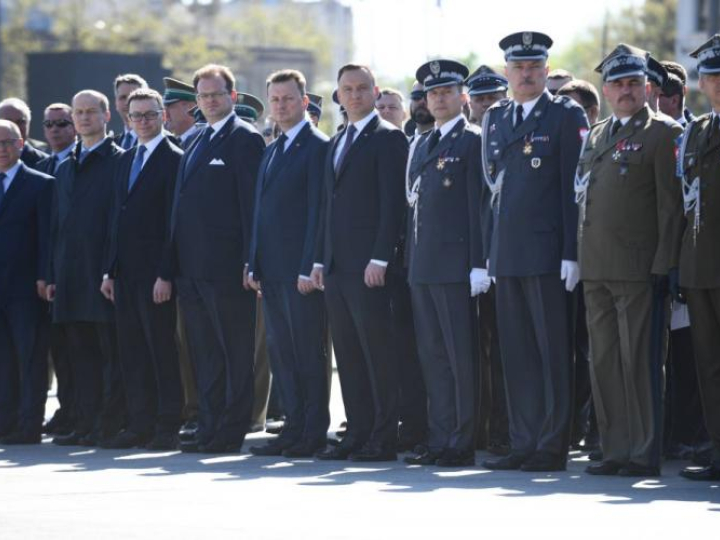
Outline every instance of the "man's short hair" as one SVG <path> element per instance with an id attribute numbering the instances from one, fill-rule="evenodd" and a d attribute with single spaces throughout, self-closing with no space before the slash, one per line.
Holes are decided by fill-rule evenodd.
<path id="1" fill-rule="evenodd" d="M 574 79 L 573 74 L 566 70 L 562 69 L 554 69 L 548 73 L 547 79 L 550 80 L 569 78 L 570 79 Z"/>
<path id="2" fill-rule="evenodd" d="M 229 68 L 225 66 L 217 64 L 208 64 L 198 69 L 193 76 L 193 85 L 195 90 L 197 91 L 199 81 L 203 78 L 208 78 L 217 76 L 221 76 L 226 82 L 226 88 L 229 93 L 235 90 L 235 80 L 234 76 Z"/>
<path id="3" fill-rule="evenodd" d="M 127 103 L 128 108 L 133 101 L 144 100 L 156 100 L 158 107 L 158 109 L 163 110 L 164 108 L 162 96 L 156 91 L 152 89 L 146 88 L 138 88 L 131 93 L 128 97 Z"/>
<path id="4" fill-rule="evenodd" d="M 285 69 L 283 70 L 276 71 L 270 74 L 266 81 L 266 90 L 269 89 L 270 84 L 277 83 L 281 83 L 291 81 L 295 81 L 302 96 L 306 95 L 306 80 L 304 76 L 300 71 L 292 69 Z"/>
<path id="5" fill-rule="evenodd" d="M 677 96 L 684 97 L 684 88 L 685 86 L 680 78 L 676 74 L 668 72 L 668 77 L 666 82 L 663 86 L 661 91 L 663 96 L 668 97 Z"/>
<path id="6" fill-rule="evenodd" d="M 565 84 L 557 91 L 557 95 L 568 95 L 574 92 L 580 98 L 582 107 L 587 108 L 594 106 L 599 106 L 599 94 L 596 88 L 592 84 L 587 81 L 578 79 L 574 79 Z"/>
<path id="7" fill-rule="evenodd" d="M 385 95 L 398 97 L 401 103 L 404 103 L 405 100 L 403 95 L 400 91 L 393 88 L 382 88 L 379 92 L 377 99 L 379 99 Z"/>
<path id="8" fill-rule="evenodd" d="M 89 96 L 94 98 L 99 101 L 101 112 L 106 113 L 109 109 L 109 101 L 107 97 L 102 93 L 98 91 L 90 89 L 86 89 L 79 92 L 75 94 L 72 100 L 73 105 L 77 97 L 84 96 Z"/>
<path id="9" fill-rule="evenodd" d="M 125 74 L 121 74 L 116 77 L 114 83 L 114 89 L 116 94 L 118 89 L 121 84 L 129 84 L 138 86 L 140 88 L 147 88 L 149 87 L 147 82 L 144 78 L 136 74 L 129 73 Z"/>
<path id="10" fill-rule="evenodd" d="M 16 138 L 21 138 L 21 134 L 19 129 L 17 125 L 13 122 L 8 120 L 0 119 L 0 127 L 4 127 L 10 130 Z"/>
<path id="11" fill-rule="evenodd" d="M 340 79 L 345 72 L 360 70 L 367 73 L 371 79 L 372 85 L 375 86 L 375 78 L 373 73 L 369 67 L 365 65 L 348 63 L 350 64 L 346 64 L 339 69 L 337 76 L 338 83 Z"/>
<path id="12" fill-rule="evenodd" d="M 679 78 L 684 87 L 687 83 L 688 76 L 687 71 L 684 66 L 678 63 L 673 61 L 664 60 L 659 63 L 665 68 L 667 72 L 675 75 Z"/>
<path id="13" fill-rule="evenodd" d="M 50 111 L 60 110 L 71 116 L 72 111 L 72 107 L 66 103 L 53 103 L 47 106 L 44 111 L 44 116 Z"/>
<path id="14" fill-rule="evenodd" d="M 0 108 L 7 106 L 13 107 L 21 112 L 25 120 L 28 124 L 31 120 L 31 111 L 29 107 L 26 102 L 19 98 L 15 97 L 11 97 L 0 101 Z"/>

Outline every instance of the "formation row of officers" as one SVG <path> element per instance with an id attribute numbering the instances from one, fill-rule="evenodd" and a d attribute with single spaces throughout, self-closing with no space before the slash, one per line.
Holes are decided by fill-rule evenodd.
<path id="1" fill-rule="evenodd" d="M 253 414 L 256 293 L 260 292 L 269 360 L 286 419 L 280 435 L 251 453 L 332 460 L 395 461 L 399 450 L 415 449 L 406 463 L 455 467 L 474 465 L 478 408 L 492 408 L 491 423 L 506 423 L 509 449 L 483 466 L 501 470 L 552 471 L 565 470 L 576 399 L 574 370 L 588 370 L 601 449 L 588 474 L 659 476 L 662 456 L 664 368 L 670 301 L 688 303 L 705 421 L 713 449 L 707 466 L 682 472 L 691 479 L 720 479 L 720 260 L 710 247 L 720 221 L 716 181 L 720 137 L 716 112 L 691 121 L 686 127 L 657 111 L 659 63 L 635 46 L 619 45 L 598 67 L 613 116 L 590 126 L 588 116 L 597 113 L 597 99 L 587 103 L 588 88 L 577 83 L 554 95 L 547 90 L 549 36 L 523 31 L 503 38 L 507 79 L 484 66 L 471 75 L 465 65 L 449 60 L 434 60 L 419 67 L 413 92 L 415 131 L 410 138 L 377 113 L 381 103 L 391 116 L 395 94 L 379 94 L 371 69 L 350 63 L 339 70 L 337 97 L 347 121 L 330 140 L 307 119 L 310 103 L 303 74 L 291 69 L 275 72 L 267 79 L 267 101 L 278 135 L 270 144 L 234 110 L 253 100 L 239 98 L 231 71 L 213 64 L 197 70 L 191 86 L 170 80 L 162 97 L 137 78 L 118 78 L 114 87 L 128 128 L 115 138 L 106 135 L 110 104 L 103 94 L 89 89 L 74 95 L 71 107 L 59 104 L 46 109 L 44 123 L 53 154 L 35 162 L 21 121 L 0 120 L 0 444 L 40 443 L 47 379 L 47 348 L 52 341 L 55 370 L 68 369 L 72 379 L 72 432 L 54 438 L 55 444 L 175 449 L 183 405 L 182 380 L 192 378 L 197 386 L 198 429 L 178 445 L 185 452 L 217 453 L 238 451 L 251 427 Z M 329 447 L 327 321 L 331 332 L 347 421 L 343 441 Z M 720 35 L 692 53 L 699 60 L 700 86 L 715 110 L 720 110 Z M 190 359 L 188 373 L 181 373 L 176 342 L 177 296 Z M 574 366 L 577 335 L 589 330 L 590 364 Z M 486 356 L 483 387 L 496 395 L 479 394 L 476 354 Z M 473 102 L 474 125 L 465 118 L 469 87 Z M 17 101 L 5 100 L 5 111 L 23 111 Z"/>

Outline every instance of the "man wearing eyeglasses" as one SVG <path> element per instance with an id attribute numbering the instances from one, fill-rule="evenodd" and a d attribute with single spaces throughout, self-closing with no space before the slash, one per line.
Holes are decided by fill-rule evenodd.
<path id="1" fill-rule="evenodd" d="M 170 450 L 176 447 L 182 404 L 180 375 L 175 338 L 176 313 L 171 272 L 171 257 L 169 243 L 169 219 L 176 175 L 182 152 L 167 139 L 162 130 L 166 117 L 160 93 L 149 89 L 137 89 L 128 98 L 128 117 L 134 131 L 138 136 L 138 144 L 124 154 L 120 160 L 114 182 L 113 210 L 106 275 L 101 286 L 102 295 L 115 303 L 120 365 L 123 376 L 128 415 L 127 428 L 103 446 L 122 449 L 143 446 L 152 450 Z"/>
<path id="2" fill-rule="evenodd" d="M 47 250 L 47 221 L 51 184 L 51 178 L 24 165 L 20 159 L 24 141 L 17 126 L 9 121 L 0 119 L 0 444 L 40 444 L 47 387 L 47 324 L 43 304 L 39 298 L 44 289 L 43 272 Z"/>
<path id="3" fill-rule="evenodd" d="M 94 90 L 83 90 L 74 96 L 72 118 L 81 140 L 70 155 L 57 169 L 51 221 L 50 258 L 46 296 L 53 304 L 53 323 L 62 325 L 67 337 L 68 349 L 75 393 L 76 420 L 73 433 L 52 439 L 55 444 L 66 446 L 74 445 L 93 446 L 116 435 L 123 423 L 124 407 L 121 381 L 117 358 L 113 306 L 98 290 L 104 270 L 104 258 L 113 189 L 113 176 L 122 151 L 107 135 L 106 127 L 110 117 L 109 102 L 106 96 Z"/>
<path id="4" fill-rule="evenodd" d="M 50 344 L 52 363 L 57 380 L 57 396 L 60 406 L 43 428 L 44 433 L 53 434 L 68 434 L 72 431 L 74 408 L 72 377 L 70 370 L 67 347 L 67 337 L 63 331 L 63 325 L 51 325 Z M 45 137 L 52 154 L 38 162 L 34 168 L 47 174 L 54 175 L 60 164 L 71 154 L 76 142 L 76 133 L 71 115 L 72 110 L 69 105 L 62 103 L 54 103 L 45 108 L 43 124 Z"/>
<path id="5" fill-rule="evenodd" d="M 193 80 L 199 107 L 208 123 L 188 149 L 179 167 L 172 210 L 171 229 L 172 247 L 177 265 L 175 269 L 176 283 L 185 320 L 192 361 L 196 371 L 199 408 L 199 425 L 196 441 L 181 444 L 182 451 L 212 453 L 233 452 L 241 447 L 249 427 L 253 400 L 253 375 L 255 312 L 255 292 L 250 292 L 247 282 L 247 265 L 253 213 L 254 187 L 265 146 L 261 135 L 249 124 L 236 116 L 233 109 L 237 96 L 234 76 L 226 66 L 208 65 L 196 71 Z"/>
<path id="6" fill-rule="evenodd" d="M 30 130 L 31 112 L 27 104 L 19 98 L 11 97 L 0 102 L 0 119 L 8 120 L 16 124 L 19 130 L 24 143 L 23 149 L 20 158 L 26 166 L 33 167 L 41 160 L 48 156 L 47 154 L 30 143 L 28 136 Z"/>

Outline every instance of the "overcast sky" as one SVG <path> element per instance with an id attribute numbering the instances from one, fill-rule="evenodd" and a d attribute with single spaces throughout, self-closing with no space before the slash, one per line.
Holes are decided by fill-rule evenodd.
<path id="1" fill-rule="evenodd" d="M 502 37 L 516 31 L 532 30 L 541 31 L 551 36 L 555 43 L 552 49 L 561 50 L 588 27 L 602 22 L 606 10 L 613 13 L 628 5 L 639 5 L 643 0 L 404 0 L 341 0 L 353 7 L 355 31 L 355 60 L 369 64 L 382 76 L 396 79 L 413 75 L 416 68 L 429 57 L 446 56 L 451 58 L 465 55 L 472 51 L 476 52 L 481 63 L 499 64 L 504 61 L 497 44 Z"/>

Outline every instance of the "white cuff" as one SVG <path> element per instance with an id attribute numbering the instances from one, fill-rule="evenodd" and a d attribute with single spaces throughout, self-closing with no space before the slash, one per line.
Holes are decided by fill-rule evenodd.
<path id="1" fill-rule="evenodd" d="M 387 267 L 388 266 L 388 262 L 374 259 L 372 259 L 371 258 L 370 263 L 383 267 Z"/>
<path id="2" fill-rule="evenodd" d="M 308 276 L 303 275 L 299 275 L 299 279 L 305 281 L 311 281 L 311 278 Z"/>

